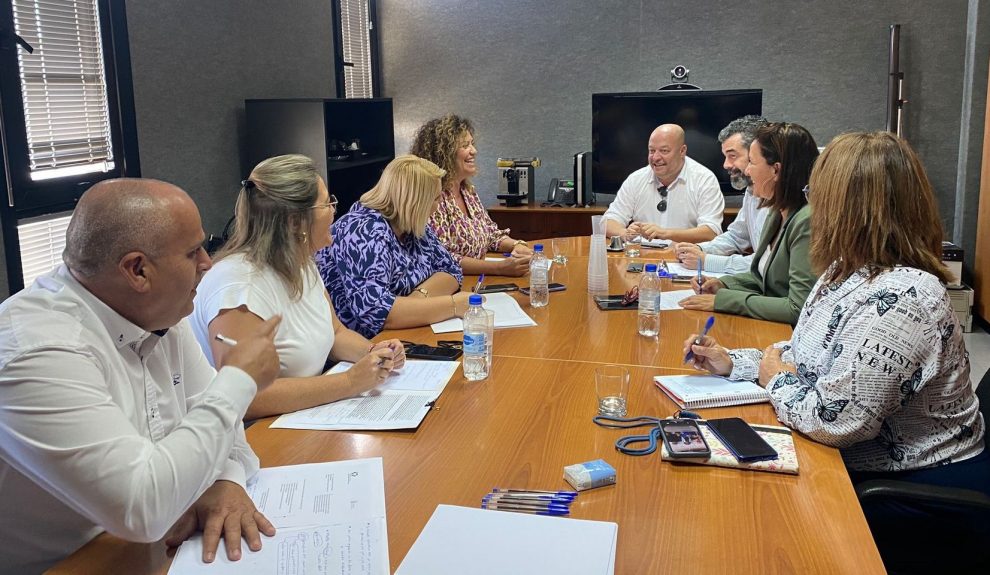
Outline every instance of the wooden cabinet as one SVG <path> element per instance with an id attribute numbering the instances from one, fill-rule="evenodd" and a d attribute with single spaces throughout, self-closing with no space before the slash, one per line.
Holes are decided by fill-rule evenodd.
<path id="1" fill-rule="evenodd" d="M 502 228 L 511 228 L 511 237 L 527 240 L 591 235 L 591 216 L 604 214 L 608 206 L 572 207 L 543 207 L 530 204 L 517 207 L 508 207 L 497 205 L 488 207 L 488 211 L 493 220 Z M 726 208 L 723 217 L 723 229 L 733 221 L 738 213 L 739 208 Z"/>
<path id="2" fill-rule="evenodd" d="M 297 153 L 306 155 L 314 160 L 329 189 L 339 199 L 338 214 L 344 214 L 362 193 L 370 189 L 378 180 L 384 168 L 394 157 L 394 137 L 392 100 L 385 98 L 372 99 L 251 99 L 245 101 L 246 119 L 246 147 L 248 165 L 244 169 L 245 173 L 262 160 L 275 155 Z M 349 149 L 354 142 L 359 142 L 358 150 Z"/>
<path id="3" fill-rule="evenodd" d="M 974 313 L 985 321 L 990 321 L 990 98 L 987 98 L 987 112 L 984 129 L 980 192 L 974 262 L 973 285 L 975 293 Z"/>

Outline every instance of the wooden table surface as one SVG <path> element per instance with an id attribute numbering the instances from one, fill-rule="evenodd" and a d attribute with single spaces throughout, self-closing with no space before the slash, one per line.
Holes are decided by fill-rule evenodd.
<path id="1" fill-rule="evenodd" d="M 881 573 L 885 571 L 837 450 L 814 443 L 795 433 L 801 475 L 795 476 L 660 462 L 658 455 L 639 457 L 621 455 L 613 449 L 614 440 L 628 432 L 600 428 L 591 421 L 597 406 L 593 384 L 595 367 L 605 362 L 626 364 L 631 374 L 629 415 L 669 416 L 677 407 L 651 383 L 653 375 L 685 373 L 679 345 L 704 314 L 684 311 L 662 312 L 660 338 L 644 338 L 635 333 L 635 312 L 596 310 L 585 290 L 587 239 L 575 239 L 567 272 L 573 276 L 565 292 L 552 294 L 549 307 L 534 310 L 519 296 L 524 309 L 540 322 L 540 326 L 496 331 L 492 374 L 487 380 L 469 383 L 458 369 L 436 405 L 417 430 L 392 432 L 339 432 L 269 429 L 270 419 L 257 422 L 246 434 L 263 467 L 380 456 L 384 461 L 390 564 L 396 569 L 439 503 L 477 507 L 490 488 L 568 489 L 561 476 L 563 466 L 602 457 L 617 469 L 617 485 L 581 493 L 572 508 L 572 517 L 619 523 L 616 574 L 693 572 L 706 573 Z M 129 544 L 104 534 L 53 569 L 50 573 L 166 573 L 168 561 L 162 544 Z M 789 336 L 789 326 L 718 314 L 714 333 L 728 344 L 760 347 Z M 776 423 L 776 417 L 768 404 L 704 410 L 705 418 L 739 416 L 753 423 Z M 429 328 L 389 332 L 381 336 L 428 341 L 457 338 L 460 334 L 433 335 Z M 624 256 L 610 256 L 610 286 L 616 289 L 639 278 L 626 276 Z M 643 254 L 648 260 L 662 257 L 660 252 Z M 492 277 L 491 284 L 511 280 Z M 514 281 L 527 286 L 526 277 Z"/>

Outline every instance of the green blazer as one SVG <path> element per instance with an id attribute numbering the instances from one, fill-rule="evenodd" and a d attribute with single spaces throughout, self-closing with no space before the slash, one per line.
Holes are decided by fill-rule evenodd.
<path id="1" fill-rule="evenodd" d="M 812 273 L 808 256 L 810 237 L 810 206 L 806 206 L 791 215 L 783 223 L 781 238 L 768 263 L 765 277 L 758 271 L 759 263 L 770 242 L 776 235 L 782 224 L 781 212 L 774 210 L 767 218 L 762 235 L 749 272 L 725 276 L 720 279 L 726 287 L 715 293 L 715 311 L 729 313 L 795 325 L 801 310 L 817 278 Z"/>

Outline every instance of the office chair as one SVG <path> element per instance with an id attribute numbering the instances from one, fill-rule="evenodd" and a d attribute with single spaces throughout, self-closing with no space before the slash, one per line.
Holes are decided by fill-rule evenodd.
<path id="1" fill-rule="evenodd" d="M 871 525 L 874 538 L 888 572 L 892 574 L 937 573 L 990 573 L 990 498 L 982 492 L 895 480 L 869 480 L 856 485 L 857 495 L 864 509 L 871 504 L 895 505 L 902 503 L 924 508 L 938 517 L 933 521 L 930 516 L 917 524 L 910 538 L 900 540 L 897 534 L 880 532 Z M 985 424 L 990 422 L 990 370 L 982 379 L 976 391 Z M 896 533 L 903 534 L 906 530 L 903 525 Z M 990 446 L 990 438 L 984 439 Z"/>

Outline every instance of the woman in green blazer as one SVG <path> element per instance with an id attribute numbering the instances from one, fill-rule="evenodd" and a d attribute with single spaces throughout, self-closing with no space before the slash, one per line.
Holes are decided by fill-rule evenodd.
<path id="1" fill-rule="evenodd" d="M 682 300 L 681 306 L 687 309 L 725 312 L 794 325 L 816 279 L 808 258 L 810 231 L 810 212 L 805 191 L 812 167 L 818 155 L 818 148 L 812 135 L 800 125 L 789 123 L 772 123 L 760 129 L 750 148 L 750 164 L 745 173 L 752 181 L 752 193 L 761 200 L 761 205 L 773 209 L 768 217 L 749 272 L 715 278 L 703 278 L 700 284 L 691 280 L 697 295 Z"/>

